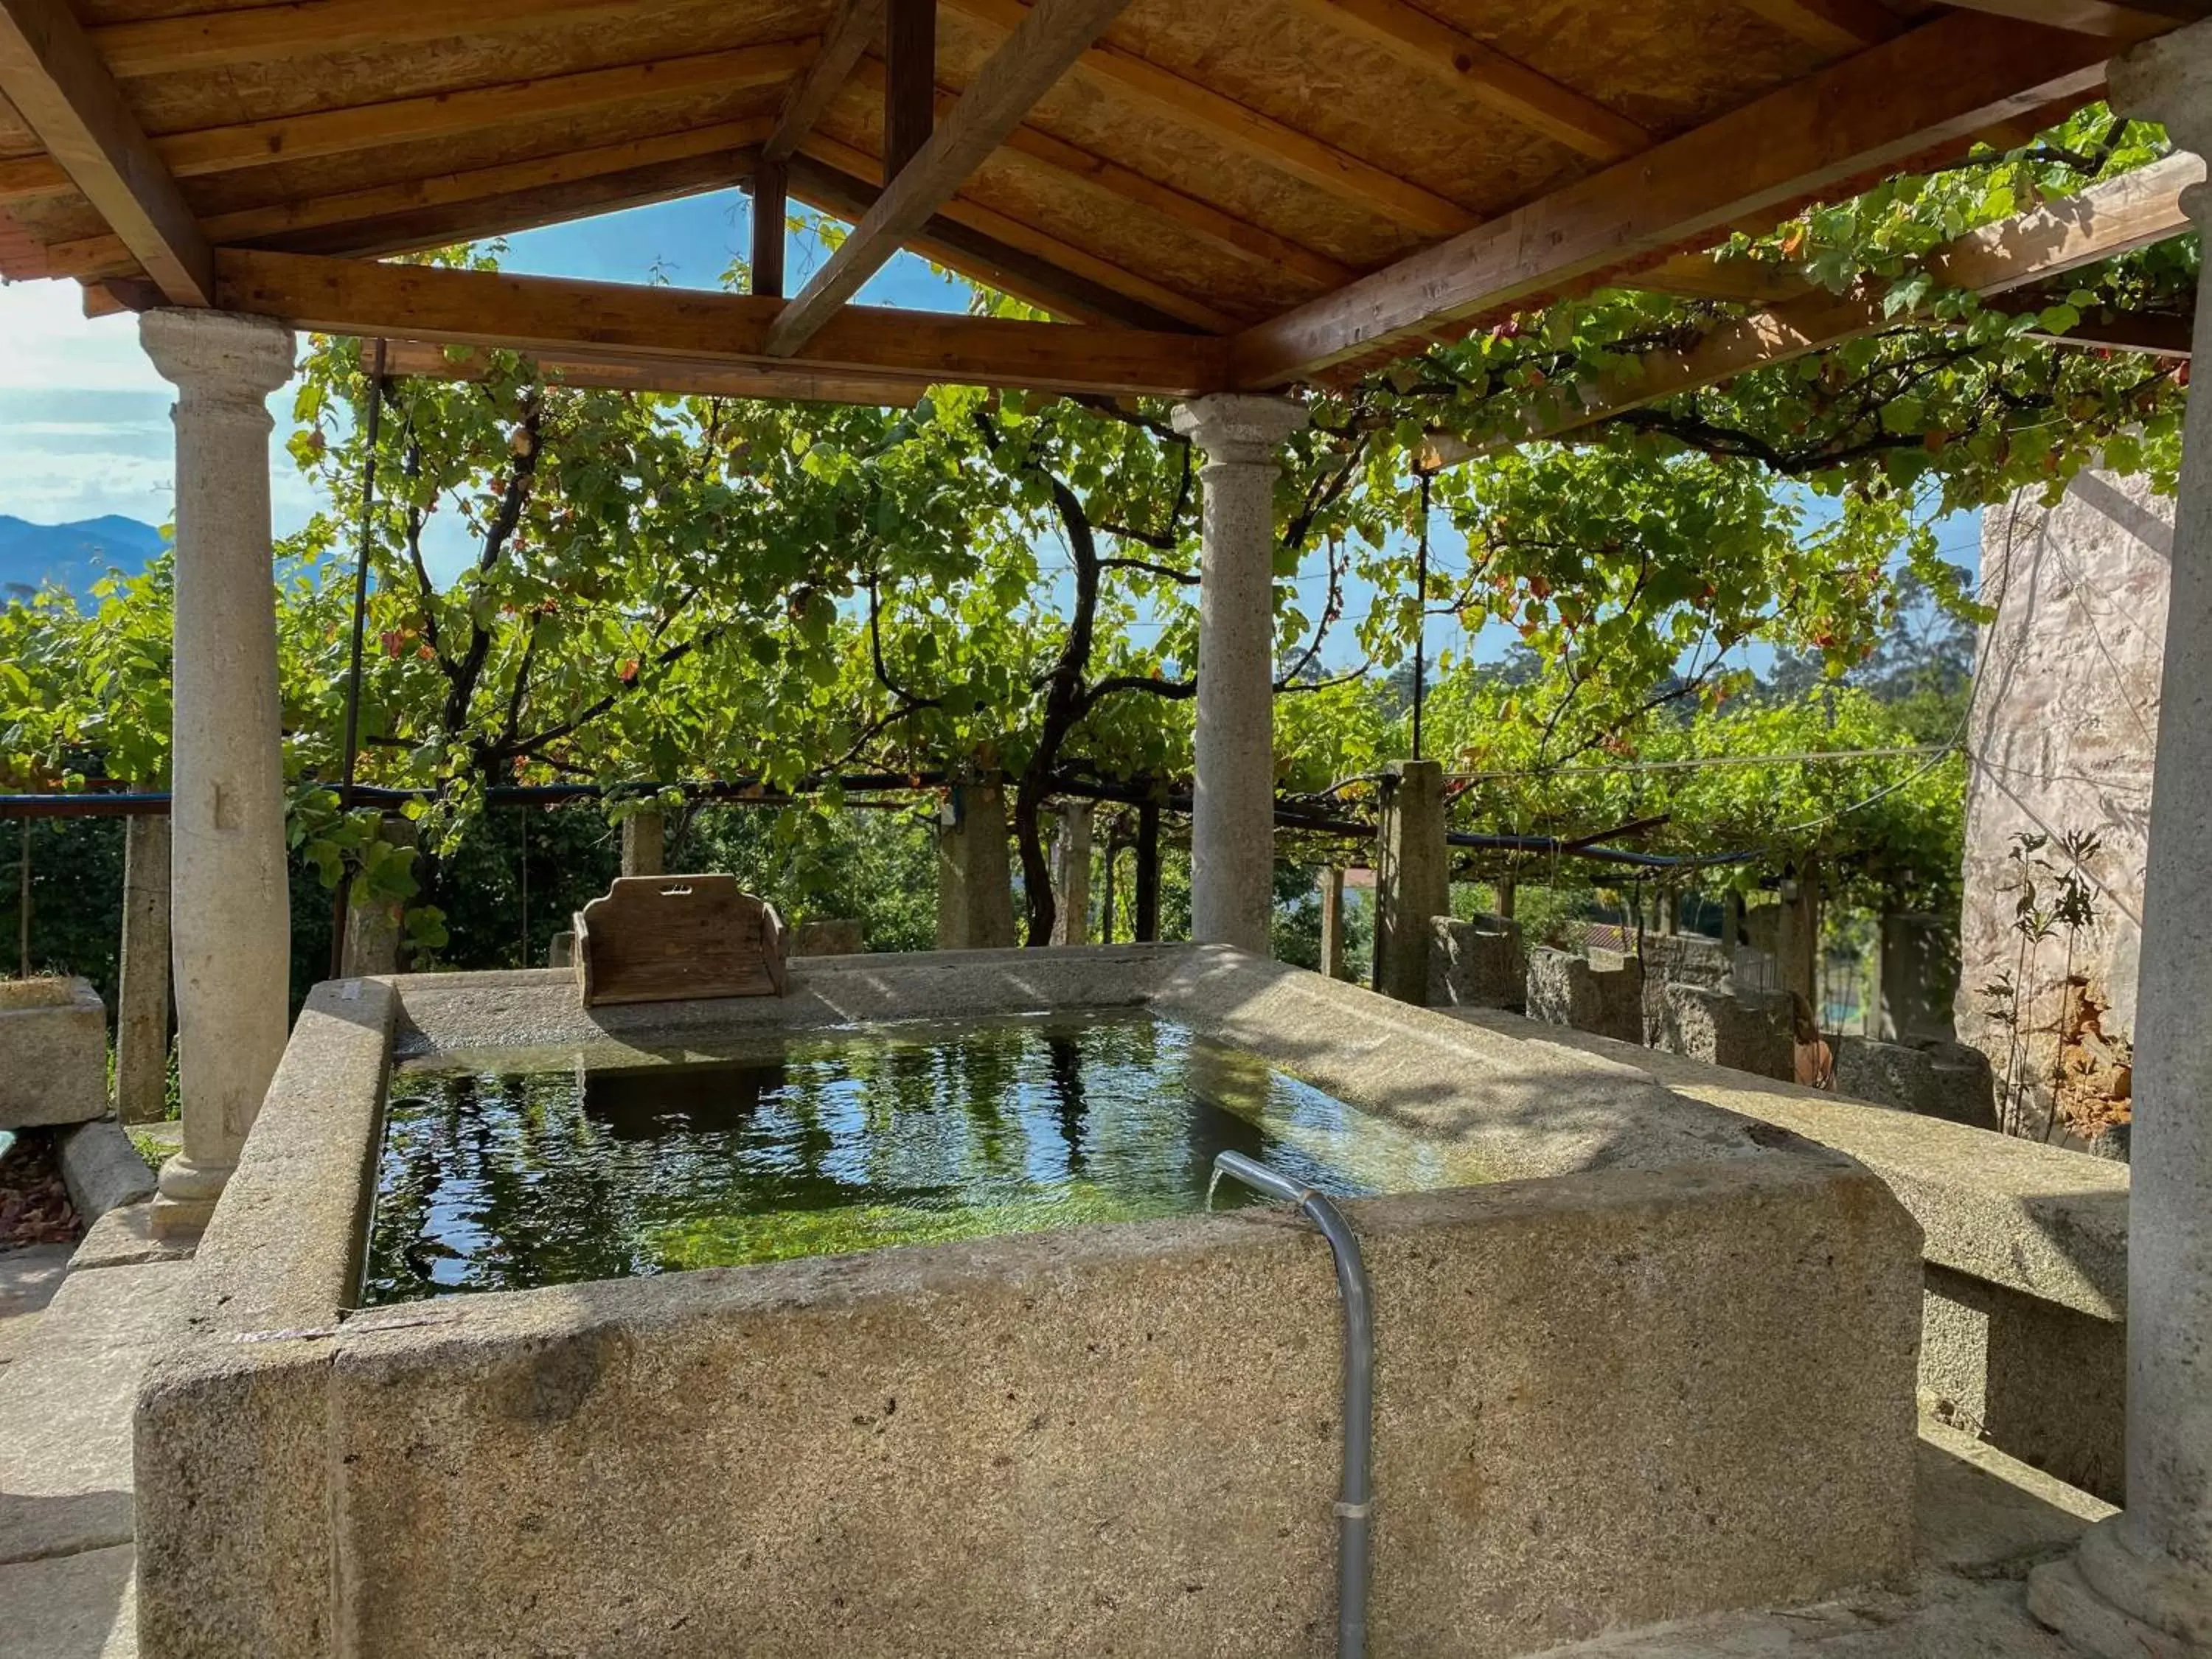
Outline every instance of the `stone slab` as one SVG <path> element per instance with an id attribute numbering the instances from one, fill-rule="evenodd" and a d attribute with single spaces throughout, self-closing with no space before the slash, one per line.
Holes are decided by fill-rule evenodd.
<path id="1" fill-rule="evenodd" d="M 185 1260 L 192 1256 L 197 1243 L 195 1237 L 167 1235 L 156 1232 L 152 1204 L 134 1203 L 111 1209 L 90 1227 L 69 1262 L 70 1272 Z"/>
<path id="2" fill-rule="evenodd" d="M 103 1117 L 76 1127 L 59 1136 L 60 1163 L 72 1204 L 83 1221 L 89 1224 L 118 1206 L 152 1198 L 155 1189 L 155 1175 L 120 1123 Z"/>
<path id="3" fill-rule="evenodd" d="M 0 1129 L 78 1123 L 100 1117 L 107 1111 L 106 1007 L 90 983 L 81 979 L 34 979 L 0 981 Z"/>
<path id="4" fill-rule="evenodd" d="M 137 1650 L 132 1549 L 126 1544 L 42 1560 L 0 1566 L 0 1659 L 135 1659 Z"/>
<path id="5" fill-rule="evenodd" d="M 187 1262 L 69 1274 L 43 1314 L 27 1352 L 0 1372 L 0 1562 L 32 1561 L 129 1541 L 132 1539 L 132 1422 L 138 1385 L 158 1346 L 173 1335 Z"/>
<path id="6" fill-rule="evenodd" d="M 0 1254 L 0 1364 L 16 1359 L 25 1352 L 42 1312 L 59 1288 L 71 1258 L 72 1245 L 60 1243 L 28 1246 Z"/>

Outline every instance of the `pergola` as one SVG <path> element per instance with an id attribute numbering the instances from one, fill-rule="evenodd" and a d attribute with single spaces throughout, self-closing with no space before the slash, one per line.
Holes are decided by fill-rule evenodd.
<path id="1" fill-rule="evenodd" d="M 1294 394 L 1549 298 L 1610 283 L 1734 298 L 1759 307 L 1637 383 L 1601 388 L 1592 416 L 1880 325 L 1877 298 L 1747 287 L 1698 251 L 1886 173 L 1955 161 L 1978 138 L 2008 144 L 2105 90 L 2200 152 L 2212 143 L 2212 26 L 2182 0 L 0 0 L 0 276 L 77 278 L 93 310 L 136 309 L 156 367 L 179 386 L 173 899 L 187 1147 L 161 1177 L 168 1214 L 202 1218 L 222 1187 L 283 1045 L 287 942 L 264 398 L 289 374 L 295 328 L 389 339 L 408 373 L 466 374 L 440 345 L 514 347 L 578 381 L 756 395 L 906 402 L 933 381 L 1168 398 L 1206 459 L 1193 902 L 1198 938 L 1265 949 L 1271 817 L 1271 516 L 1277 447 L 1304 419 Z M 2212 1049 L 2192 1030 L 2212 1003 L 2212 937 L 2190 927 L 2190 886 L 2212 858 L 2212 434 L 2193 411 L 2177 538 L 2137 1049 L 2129 1512 L 2038 1582 L 2039 1607 L 2094 1652 L 2212 1652 Z M 380 257 L 736 185 L 756 197 L 751 294 L 714 294 L 388 264 Z M 1996 229 L 1951 251 L 1954 280 L 1990 292 L 2179 230 L 2180 159 L 2159 179 Z M 1048 323 L 894 312 L 850 301 L 902 246 L 1033 302 Z M 795 293 L 787 293 L 781 227 L 789 198 L 852 219 L 854 232 Z"/>

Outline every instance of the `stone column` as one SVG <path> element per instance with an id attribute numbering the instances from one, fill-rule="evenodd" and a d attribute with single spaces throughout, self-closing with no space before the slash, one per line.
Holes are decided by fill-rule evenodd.
<path id="1" fill-rule="evenodd" d="M 115 1084 L 117 1115 L 125 1124 L 158 1121 L 166 1115 L 169 1025 L 171 927 L 171 833 L 167 815 L 146 814 L 126 820 L 123 911 L 116 1030 Z"/>
<path id="2" fill-rule="evenodd" d="M 1089 943 L 1089 887 L 1094 807 L 1091 801 L 1064 802 L 1059 811 L 1059 826 L 1053 842 L 1053 876 L 1056 904 L 1054 922 L 1050 941 L 1054 945 L 1079 945 Z"/>
<path id="3" fill-rule="evenodd" d="M 142 317 L 141 340 L 159 372 L 179 388 L 173 416 L 176 441 L 172 890 L 173 952 L 179 1020 L 183 1148 L 161 1171 L 155 1226 L 173 1232 L 204 1225 L 234 1166 L 286 1042 L 289 930 L 270 499 L 271 419 L 265 399 L 291 375 L 295 343 L 289 330 L 264 320 L 209 311 L 156 310 Z"/>
<path id="4" fill-rule="evenodd" d="M 658 876 L 665 873 L 665 836 L 664 814 L 659 806 L 647 806 L 634 811 L 621 820 L 621 874 L 625 877 Z"/>
<path id="5" fill-rule="evenodd" d="M 1496 908 L 1495 914 L 1503 919 L 1510 920 L 1516 916 L 1516 882 L 1515 877 L 1506 876 L 1499 878 L 1494 885 Z"/>
<path id="6" fill-rule="evenodd" d="M 939 902 L 936 944 L 939 950 L 1011 948 L 1017 943 L 1003 787 L 995 780 L 957 783 L 948 794 L 938 835 Z"/>
<path id="7" fill-rule="evenodd" d="M 1427 1006 L 1429 989 L 1429 958 L 1435 917 L 1449 914 L 1449 861 L 1441 762 L 1425 760 L 1393 763 L 1384 769 L 1381 821 L 1377 836 L 1373 988 L 1383 994 L 1419 1006 Z"/>
<path id="8" fill-rule="evenodd" d="M 1332 866 L 1323 868 L 1320 877 L 1321 922 L 1321 971 L 1329 979 L 1340 980 L 1345 977 L 1344 903 L 1345 872 L 1341 867 Z"/>
<path id="9" fill-rule="evenodd" d="M 1218 393 L 1182 405 L 1174 413 L 1174 427 L 1202 451 L 1204 492 L 1192 857 L 1192 938 L 1198 943 L 1225 943 L 1263 956 L 1270 952 L 1274 778 L 1273 745 L 1274 488 L 1279 472 L 1279 446 L 1308 422 L 1304 407 L 1279 398 Z"/>
<path id="10" fill-rule="evenodd" d="M 357 879 L 349 895 L 340 970 L 343 977 L 392 975 L 400 972 L 405 906 L 401 901 L 369 898 Z M 378 834 L 381 841 L 395 848 L 416 848 L 420 835 L 416 822 L 397 813 L 383 817 Z"/>
<path id="11" fill-rule="evenodd" d="M 2029 1606 L 2081 1651 L 2115 1659 L 2180 1659 L 2212 1654 L 2212 1047 L 2203 1037 L 2205 1011 L 2212 1006 L 2212 933 L 2202 925 L 2203 872 L 2212 866 L 2212 402 L 2192 394 L 2187 411 L 2172 550 L 2171 589 L 2148 845 L 2135 1055 L 2129 1266 L 2126 1504 L 2123 1513 L 2092 1528 L 2074 1557 L 2039 1570 L 2030 1579 Z M 2212 155 L 2212 23 L 2197 23 L 2130 50 L 2110 65 L 2110 101 L 2122 113 L 2164 122 L 2177 145 Z M 2199 283 L 2195 342 L 2212 351 L 2212 265 Z M 2200 232 L 2212 228 L 2212 200 L 2202 185 L 2184 194 L 2183 206 Z"/>
<path id="12" fill-rule="evenodd" d="M 1802 995 L 1814 1009 L 1816 1021 L 1823 1017 L 1819 997 L 1819 872 L 1816 861 L 1809 860 L 1795 869 L 1796 895 L 1784 894 L 1778 919 L 1777 954 L 1780 986 L 1784 991 Z"/>

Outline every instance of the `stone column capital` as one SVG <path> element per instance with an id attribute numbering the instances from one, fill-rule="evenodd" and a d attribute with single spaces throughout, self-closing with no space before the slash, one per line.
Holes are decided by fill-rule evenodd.
<path id="1" fill-rule="evenodd" d="M 1212 465 L 1278 465 L 1279 444 L 1308 425 L 1309 412 L 1304 404 L 1282 397 L 1220 392 L 1178 404 L 1171 417 L 1176 431 L 1195 442 Z"/>
<path id="2" fill-rule="evenodd" d="M 159 373 L 192 401 L 260 407 L 267 397 L 291 378 L 296 343 L 292 331 L 268 319 L 211 310 L 173 308 L 148 311 L 140 319 L 141 343 Z"/>
<path id="3" fill-rule="evenodd" d="M 2109 67 L 2109 102 L 2122 115 L 2162 123 L 2178 146 L 2212 158 L 2212 21 L 2200 21 L 2138 44 L 2114 58 Z M 2202 226 L 2212 204 L 2203 185 L 2185 191 L 2182 206 Z"/>

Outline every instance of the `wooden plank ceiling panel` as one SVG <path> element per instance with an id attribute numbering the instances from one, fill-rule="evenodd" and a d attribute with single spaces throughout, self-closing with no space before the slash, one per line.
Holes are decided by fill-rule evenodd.
<path id="1" fill-rule="evenodd" d="M 2106 46 L 2089 38 L 1956 12 L 1499 219 L 1248 331 L 1237 343 L 1237 380 L 1242 386 L 1276 386 L 1411 338 L 1445 321 L 1475 318 L 1536 298 L 1590 275 L 1689 241 L 1737 218 L 1888 164 L 2062 95 L 2087 95 L 2101 83 Z"/>

